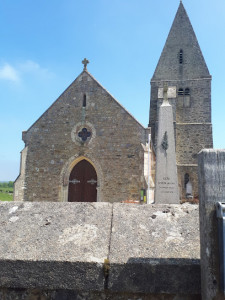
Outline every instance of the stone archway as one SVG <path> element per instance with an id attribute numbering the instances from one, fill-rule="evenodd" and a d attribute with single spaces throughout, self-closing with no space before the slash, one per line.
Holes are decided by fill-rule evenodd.
<path id="1" fill-rule="evenodd" d="M 102 202 L 103 200 L 102 196 L 103 184 L 103 175 L 100 164 L 92 157 L 86 156 L 82 156 L 74 155 L 65 163 L 60 174 L 60 178 L 59 201 L 62 202 L 66 202 L 68 201 L 69 181 L 70 175 L 73 169 L 80 161 L 85 160 L 91 164 L 95 170 L 97 174 L 97 202 Z"/>
<path id="2" fill-rule="evenodd" d="M 84 160 L 79 161 L 73 168 L 70 174 L 69 181 L 68 190 L 68 201 L 71 202 L 96 202 L 97 200 L 97 174 L 95 169 L 92 164 L 87 161 L 88 160 L 82 159 Z"/>

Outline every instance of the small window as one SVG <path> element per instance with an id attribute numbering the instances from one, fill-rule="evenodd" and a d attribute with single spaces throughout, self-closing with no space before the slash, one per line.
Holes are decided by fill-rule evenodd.
<path id="1" fill-rule="evenodd" d="M 185 90 L 185 95 L 189 96 L 190 94 L 190 90 L 191 89 L 187 88 Z"/>
<path id="2" fill-rule="evenodd" d="M 183 64 L 183 50 L 181 49 L 179 53 L 179 63 L 182 64 Z"/>
<path id="3" fill-rule="evenodd" d="M 83 97 L 83 107 L 86 107 L 86 94 L 84 94 Z"/>
<path id="4" fill-rule="evenodd" d="M 181 87 L 178 91 L 178 96 L 180 96 L 184 95 L 184 92 L 182 88 Z"/>

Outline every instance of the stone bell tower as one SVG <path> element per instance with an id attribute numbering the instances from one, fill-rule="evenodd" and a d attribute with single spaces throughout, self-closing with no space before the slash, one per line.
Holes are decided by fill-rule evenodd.
<path id="1" fill-rule="evenodd" d="M 163 100 L 163 87 L 166 82 L 168 85 L 168 99 L 173 108 L 173 113 L 174 129 L 176 148 L 176 157 L 180 195 L 183 199 L 185 198 L 198 197 L 197 153 L 203 148 L 213 148 L 212 134 L 211 113 L 211 76 L 209 72 L 188 16 L 181 1 L 164 47 L 157 66 L 151 81 L 151 88 L 150 111 L 149 125 L 152 129 L 152 136 L 154 145 L 157 146 L 158 114 L 159 108 Z"/>

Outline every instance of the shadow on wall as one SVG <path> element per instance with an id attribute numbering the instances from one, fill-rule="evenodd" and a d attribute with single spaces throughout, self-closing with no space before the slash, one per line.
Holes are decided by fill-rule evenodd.
<path id="1" fill-rule="evenodd" d="M 15 299 L 38 300 L 100 300 L 98 299 L 107 300 L 148 300 L 152 299 L 157 300 L 172 300 L 176 299 L 183 300 L 201 300 L 200 273 L 200 259 L 163 258 L 159 259 L 153 258 L 130 258 L 126 264 L 111 264 L 109 270 L 109 274 L 104 281 L 104 266 L 102 263 L 102 273 L 97 277 L 91 272 L 93 276 L 90 273 L 91 278 L 96 278 L 99 283 L 99 291 L 89 285 L 87 281 L 85 286 L 83 286 L 82 291 L 62 289 L 62 286 L 69 286 L 68 282 L 64 285 L 63 280 L 64 276 L 63 267 L 61 270 L 61 274 L 59 274 L 58 280 L 62 281 L 58 289 L 56 284 L 45 285 L 49 280 L 49 272 L 52 274 L 53 270 L 50 271 L 49 264 L 45 262 L 36 264 L 43 269 L 46 278 L 40 278 L 40 285 L 36 288 L 32 288 L 33 284 L 29 283 L 30 288 L 0 288 L 0 299 Z M 83 269 L 80 265 L 76 272 Z M 28 261 L 23 267 L 29 267 Z M 17 286 L 15 283 L 7 286 Z M 79 276 L 83 277 L 82 271 Z M 51 285 L 52 289 L 49 288 Z"/>
<path id="2" fill-rule="evenodd" d="M 108 289 L 117 292 L 128 292 L 149 294 L 153 293 L 157 294 L 158 293 L 192 295 L 190 299 L 200 299 L 201 290 L 200 259 L 168 258 L 130 258 L 126 264 L 111 264 L 108 280 Z M 197 298 L 192 298 L 195 294 Z"/>

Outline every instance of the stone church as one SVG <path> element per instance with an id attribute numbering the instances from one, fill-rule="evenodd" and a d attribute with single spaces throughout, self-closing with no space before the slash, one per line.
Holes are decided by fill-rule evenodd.
<path id="1" fill-rule="evenodd" d="M 23 132 L 23 139 L 25 146 L 21 153 L 21 163 L 20 174 L 15 182 L 14 201 L 85 201 L 92 202 L 97 201 L 120 202 L 133 201 L 143 199 L 146 191 L 148 191 L 148 202 L 154 200 L 153 192 L 155 176 L 154 171 L 155 151 L 157 143 L 158 111 L 163 99 L 163 87 L 166 82 L 168 86 L 168 98 L 173 110 L 176 157 L 180 199 L 198 197 L 197 154 L 202 148 L 212 148 L 211 101 L 211 77 L 189 19 L 184 7 L 181 1 L 170 31 L 151 82 L 151 91 L 149 125 L 145 128 L 115 99 L 101 85 L 87 70 L 88 61 L 84 59 L 84 70 L 47 110 L 27 131 Z"/>

